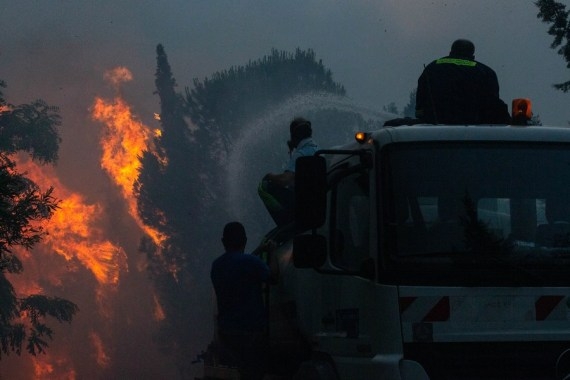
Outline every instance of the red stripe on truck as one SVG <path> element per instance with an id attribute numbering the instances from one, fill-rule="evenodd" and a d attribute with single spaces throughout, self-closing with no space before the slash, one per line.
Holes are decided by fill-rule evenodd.
<path id="1" fill-rule="evenodd" d="M 565 296 L 540 296 L 535 302 L 536 321 L 542 321 L 546 320 L 551 313 L 564 297 Z"/>
<path id="2" fill-rule="evenodd" d="M 430 311 L 426 314 L 422 320 L 422 322 L 435 322 L 448 321 L 450 317 L 450 305 L 449 296 L 445 296 L 440 299 Z"/>
<path id="3" fill-rule="evenodd" d="M 418 298 L 416 297 L 411 296 L 409 297 L 400 297 L 399 300 L 400 313 L 402 313 Z"/>

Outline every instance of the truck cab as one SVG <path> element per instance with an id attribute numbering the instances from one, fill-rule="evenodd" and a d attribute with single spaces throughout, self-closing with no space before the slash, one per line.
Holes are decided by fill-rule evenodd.
<path id="1" fill-rule="evenodd" d="M 288 340 L 290 347 L 281 351 L 298 354 L 300 379 L 305 373 L 320 379 L 557 379 L 568 375 L 566 353 L 570 346 L 570 128 L 535 126 L 460 126 L 416 125 L 383 128 L 374 132 L 358 133 L 354 142 L 296 161 L 296 233 L 291 250 L 281 251 L 281 284 L 272 290 L 272 341 L 276 347 Z"/>

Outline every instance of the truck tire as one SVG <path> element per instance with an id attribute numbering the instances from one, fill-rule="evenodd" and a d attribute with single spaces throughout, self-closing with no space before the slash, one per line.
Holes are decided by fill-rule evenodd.
<path id="1" fill-rule="evenodd" d="M 570 349 L 566 349 L 558 358 L 556 364 L 556 380 L 570 380 Z"/>
<path id="2" fill-rule="evenodd" d="M 295 375 L 293 376 L 292 380 L 339 380 L 332 366 L 328 361 L 318 361 L 308 361 L 301 363 L 299 369 Z"/>

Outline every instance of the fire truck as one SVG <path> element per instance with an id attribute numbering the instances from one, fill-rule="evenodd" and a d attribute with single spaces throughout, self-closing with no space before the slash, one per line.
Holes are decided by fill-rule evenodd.
<path id="1" fill-rule="evenodd" d="M 298 369 L 324 379 L 551 379 L 568 377 L 567 351 L 570 345 L 570 128 L 539 126 L 485 126 L 414 125 L 383 128 L 370 133 L 357 133 L 355 141 L 339 148 L 319 151 L 315 156 L 298 159 L 296 175 L 296 218 L 298 234 L 294 237 L 291 254 L 283 253 L 280 285 L 273 292 L 273 338 L 286 340 L 294 331 L 306 340 L 310 356 Z"/>
<path id="2" fill-rule="evenodd" d="M 354 141 L 338 148 L 318 151 L 315 156 L 298 158 L 296 172 L 296 235 L 277 252 L 280 260 L 280 283 L 271 289 L 269 334 L 276 372 L 295 375 L 295 379 L 355 380 L 360 379 L 408 380 L 441 379 L 570 379 L 570 232 L 570 128 L 520 125 L 404 125 L 357 133 Z"/>

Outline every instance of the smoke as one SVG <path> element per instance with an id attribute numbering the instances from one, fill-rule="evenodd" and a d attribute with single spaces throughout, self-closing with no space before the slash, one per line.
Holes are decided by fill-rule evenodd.
<path id="1" fill-rule="evenodd" d="M 353 113 L 361 116 L 364 120 L 382 123 L 386 120 L 396 116 L 361 105 L 345 97 L 324 93 L 308 93 L 287 100 L 269 110 L 260 117 L 251 121 L 244 126 L 240 135 L 234 142 L 228 155 L 227 176 L 227 208 L 230 215 L 237 220 L 247 221 L 251 227 L 250 236 L 263 236 L 273 224 L 256 193 L 258 183 L 266 173 L 278 173 L 283 171 L 288 160 L 286 142 L 288 138 L 289 124 L 293 117 L 300 116 L 307 117 L 321 111 L 333 110 L 337 112 Z M 360 126 L 355 121 L 342 125 L 334 124 L 328 125 L 318 120 L 312 120 L 313 138 L 322 148 L 347 143 Z"/>
<path id="2" fill-rule="evenodd" d="M 117 93 L 122 83 L 131 81 L 133 80 L 133 76 L 130 70 L 125 67 L 120 66 L 109 70 L 105 72 L 104 77 L 108 82 L 114 86 Z"/>
<path id="3" fill-rule="evenodd" d="M 503 98 L 531 97 L 542 120 L 564 124 L 568 118 L 567 96 L 549 87 L 568 76 L 562 60 L 549 47 L 551 41 L 546 32 L 547 27 L 536 20 L 533 2 L 483 0 L 475 2 L 437 0 L 421 4 L 416 1 L 357 1 L 334 5 L 320 0 L 281 2 L 188 2 L 174 1 L 167 5 L 157 2 L 59 2 L 55 4 L 24 0 L 3 3 L 0 14 L 0 64 L 8 87 L 4 92 L 9 101 L 18 105 L 39 98 L 60 107 L 63 122 L 60 160 L 55 168 L 43 168 L 58 191 L 66 190 L 62 198 L 77 201 L 72 213 L 92 212 L 97 215 L 87 229 L 100 237 L 87 246 L 89 251 L 100 251 L 101 272 L 94 271 L 70 254 L 61 255 L 54 244 L 25 252 L 25 273 L 16 280 L 28 292 L 41 291 L 67 298 L 77 303 L 81 310 L 71 325 L 55 325 L 55 337 L 48 355 L 36 359 L 12 355 L 0 363 L 0 378 L 18 379 L 83 378 L 98 374 L 137 378 L 177 378 L 170 371 L 168 359 L 155 351 L 152 334 L 161 310 L 144 271 L 145 261 L 138 253 L 139 240 L 144 234 L 125 201 L 123 191 L 100 166 L 102 123 L 93 120 L 89 110 L 97 97 L 113 101 L 119 89 L 133 116 L 152 131 L 159 123 L 153 118 L 159 107 L 154 91 L 155 45 L 160 42 L 167 46 L 179 83 L 189 84 L 195 79 L 267 54 L 271 48 L 291 50 L 298 46 L 313 48 L 355 100 L 377 110 L 392 101 L 405 105 L 425 62 L 447 53 L 451 41 L 458 36 L 472 38 L 477 44 L 478 58 L 497 69 Z M 271 222 L 254 192 L 259 178 L 268 171 L 279 171 L 287 159 L 285 143 L 288 119 L 306 109 L 294 102 L 245 126 L 243 135 L 233 146 L 228 166 L 231 211 L 236 218 L 247 217 L 260 235 Z M 269 157 L 255 156 L 259 146 L 277 147 Z M 325 125 L 315 130 L 316 141 L 325 146 Z M 120 65 L 130 71 L 119 69 L 110 77 L 111 87 L 104 80 L 107 70 Z M 108 242 L 108 249 L 97 248 L 97 243 Z M 243 167 L 255 163 L 245 177 Z"/>

